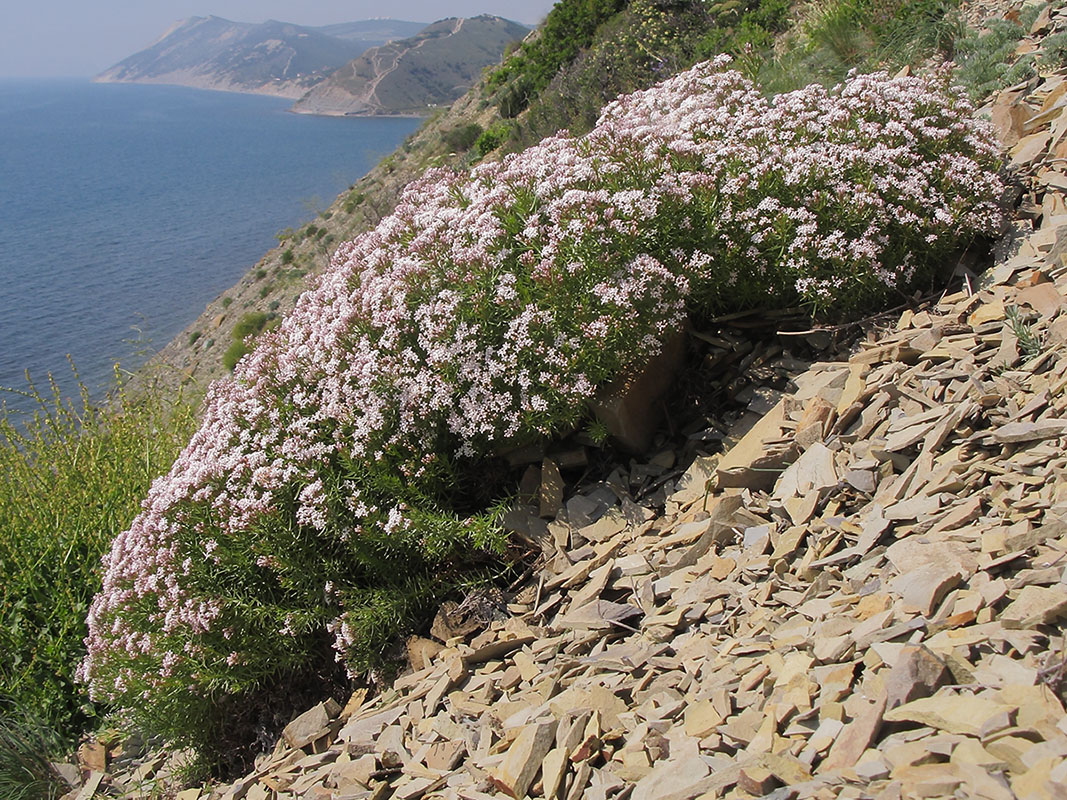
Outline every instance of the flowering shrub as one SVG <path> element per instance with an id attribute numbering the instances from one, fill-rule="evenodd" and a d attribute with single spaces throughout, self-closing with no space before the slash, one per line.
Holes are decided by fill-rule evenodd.
<path id="1" fill-rule="evenodd" d="M 766 101 L 747 80 L 718 61 L 609 104 L 593 132 L 579 139 L 564 135 L 466 174 L 437 171 L 410 185 L 394 213 L 372 231 L 340 247 L 322 280 L 207 399 L 203 424 L 167 475 L 155 482 L 141 513 L 105 558 L 104 588 L 92 604 L 82 676 L 96 697 L 182 720 L 221 693 L 244 692 L 299 664 L 324 629 L 332 633 L 338 657 L 357 668 L 372 645 L 365 633 L 368 615 L 389 623 L 389 595 L 409 597 L 412 582 L 431 589 L 454 565 L 499 541 L 494 513 L 473 506 L 463 491 L 479 459 L 507 445 L 568 428 L 580 420 L 599 385 L 649 357 L 689 312 L 806 302 L 816 311 L 858 311 L 909 285 L 921 271 L 974 235 L 993 232 L 999 225 L 997 153 L 987 126 L 971 121 L 971 107 L 942 74 L 923 79 L 857 75 L 830 91 L 816 86 Z"/>

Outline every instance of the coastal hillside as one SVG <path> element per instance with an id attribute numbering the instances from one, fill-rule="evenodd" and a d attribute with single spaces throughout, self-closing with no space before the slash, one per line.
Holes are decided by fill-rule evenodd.
<path id="1" fill-rule="evenodd" d="M 1 674 L 0 781 L 16 797 L 332 798 L 646 800 L 959 797 L 1052 799 L 1064 795 L 1067 581 L 1065 273 L 1067 98 L 1067 14 L 1059 3 L 831 0 L 814 8 L 769 0 L 717 4 L 647 0 L 561 0 L 534 34 L 311 222 L 278 233 L 279 243 L 100 413 L 7 439 L 0 567 L 10 619 L 0 626 L 10 666 Z M 141 403 L 171 402 L 179 385 L 200 403 L 140 418 Z M 77 480 L 114 450 L 127 473 L 104 470 L 87 490 Z M 46 718 L 31 701 L 46 683 L 56 711 Z M 121 453 L 107 438 L 138 418 Z M 52 616 L 34 631 L 25 610 L 42 607 Z M 54 556 L 55 529 L 71 540 Z"/>
<path id="2" fill-rule="evenodd" d="M 367 49 L 399 35 L 407 35 L 413 23 L 382 20 L 329 26 L 328 30 L 310 28 L 272 20 L 259 24 L 234 22 L 215 16 L 188 18 L 176 24 L 151 46 L 121 61 L 95 78 L 97 82 L 122 82 L 175 84 L 207 89 L 268 94 L 297 99 L 332 71 Z"/>
<path id="3" fill-rule="evenodd" d="M 297 112 L 335 115 L 426 114 L 428 109 L 449 104 L 465 93 L 480 76 L 483 69 L 498 62 L 505 48 L 524 37 L 530 31 L 521 25 L 490 14 L 472 18 L 453 18 L 435 22 L 412 37 L 373 48 L 334 72 L 295 103 L 292 110 Z"/>

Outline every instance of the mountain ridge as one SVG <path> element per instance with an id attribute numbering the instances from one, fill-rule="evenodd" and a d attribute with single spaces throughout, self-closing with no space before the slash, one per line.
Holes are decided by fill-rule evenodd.
<path id="1" fill-rule="evenodd" d="M 474 85 L 484 68 L 497 63 L 508 45 L 525 37 L 528 31 L 527 27 L 497 16 L 484 14 L 471 18 L 451 17 L 432 23 L 415 36 L 370 49 L 338 69 L 297 101 L 291 110 L 298 113 L 345 115 L 424 114 L 427 108 L 450 104 Z"/>
<path id="2" fill-rule="evenodd" d="M 218 16 L 190 16 L 175 23 L 148 47 L 127 57 L 95 77 L 93 81 L 102 83 L 125 82 L 181 85 L 204 89 L 272 95 L 296 99 L 339 67 L 368 49 L 423 29 L 423 24 L 387 19 L 344 23 L 316 28 L 275 20 L 258 23 L 235 22 Z"/>

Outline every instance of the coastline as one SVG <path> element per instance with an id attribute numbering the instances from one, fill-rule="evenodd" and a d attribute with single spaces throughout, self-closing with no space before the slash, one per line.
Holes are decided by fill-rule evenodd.
<path id="1" fill-rule="evenodd" d="M 282 88 L 275 88 L 267 85 L 255 88 L 215 84 L 205 81 L 172 80 L 168 78 L 156 80 L 141 79 L 133 80 L 116 80 L 95 76 L 88 81 L 95 84 L 105 84 L 169 86 L 232 94 L 251 95 L 275 97 L 294 101 L 294 105 L 286 109 L 287 112 L 304 116 L 334 117 L 336 118 L 423 119 L 433 115 L 436 111 L 447 106 L 436 106 L 421 114 L 413 110 L 383 113 L 371 112 L 326 111 L 304 110 L 295 107 L 295 101 L 299 101 L 313 86 L 309 86 L 295 93 Z"/>

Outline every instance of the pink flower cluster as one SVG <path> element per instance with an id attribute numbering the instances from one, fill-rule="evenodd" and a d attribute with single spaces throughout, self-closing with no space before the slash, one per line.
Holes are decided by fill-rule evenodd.
<path id="1" fill-rule="evenodd" d="M 961 93 L 948 88 L 945 76 L 892 79 L 863 74 L 830 91 L 816 86 L 769 100 L 720 60 L 609 104 L 594 131 L 580 139 L 561 134 L 517 155 L 461 173 L 434 171 L 409 186 L 394 213 L 372 231 L 339 247 L 327 271 L 287 318 L 208 395 L 202 426 L 105 560 L 104 584 L 89 613 L 88 654 L 79 671 L 95 696 L 134 706 L 146 694 L 181 685 L 200 692 L 210 676 L 257 668 L 255 660 L 319 623 L 337 633 L 340 652 L 352 642 L 343 614 L 344 598 L 360 591 L 360 542 L 419 537 L 417 512 L 382 486 L 399 486 L 447 501 L 447 472 L 508 442 L 575 424 L 599 385 L 655 352 L 691 309 L 804 301 L 823 307 L 839 300 L 857 308 L 908 282 L 917 268 L 975 235 L 993 232 L 1000 223 L 997 148 Z M 325 554 L 316 611 L 285 595 L 287 555 L 264 545 L 267 528 L 284 530 L 296 540 L 321 542 Z M 254 604 L 265 595 L 276 605 L 266 609 Z"/>

